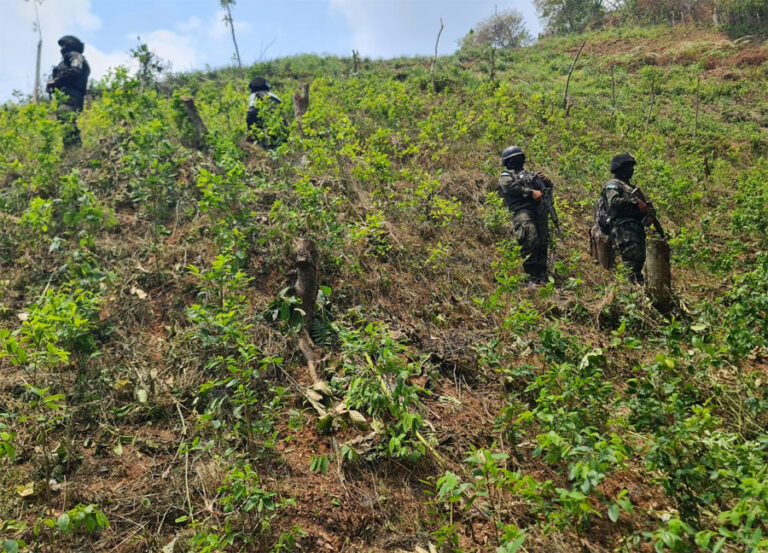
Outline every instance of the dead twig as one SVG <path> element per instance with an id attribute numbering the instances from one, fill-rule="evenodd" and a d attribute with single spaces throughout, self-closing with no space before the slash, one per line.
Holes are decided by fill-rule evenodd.
<path id="1" fill-rule="evenodd" d="M 185 490 L 190 520 L 194 523 L 194 513 L 192 505 L 189 484 L 189 451 L 185 449 L 185 471 L 184 476 L 185 486 Z M 176 400 L 175 404 L 182 424 L 182 433 L 186 439 L 187 436 L 187 426 L 183 415 L 181 411 L 180 403 Z"/>

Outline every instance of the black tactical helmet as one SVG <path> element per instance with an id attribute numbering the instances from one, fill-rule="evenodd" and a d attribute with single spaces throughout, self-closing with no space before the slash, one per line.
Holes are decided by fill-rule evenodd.
<path id="1" fill-rule="evenodd" d="M 518 146 L 510 146 L 503 150 L 501 156 L 503 164 L 509 159 L 518 156 L 523 156 L 523 161 L 525 157 L 522 149 Z"/>
<path id="2" fill-rule="evenodd" d="M 611 160 L 610 167 L 610 172 L 614 174 L 618 173 L 623 168 L 630 165 L 633 166 L 636 164 L 636 160 L 631 154 L 627 153 L 623 153 L 614 156 Z"/>
<path id="3" fill-rule="evenodd" d="M 249 88 L 251 92 L 268 91 L 270 90 L 270 85 L 266 79 L 262 77 L 254 77 L 249 84 Z"/>
<path id="4" fill-rule="evenodd" d="M 84 53 L 84 45 L 77 37 L 70 35 L 65 35 L 58 40 L 58 44 L 62 49 L 65 52 L 75 51 L 80 53 Z"/>

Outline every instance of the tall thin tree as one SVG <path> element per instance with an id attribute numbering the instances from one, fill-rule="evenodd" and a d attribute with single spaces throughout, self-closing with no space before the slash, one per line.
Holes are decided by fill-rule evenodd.
<path id="1" fill-rule="evenodd" d="M 220 4 L 227 12 L 223 20 L 230 28 L 232 36 L 238 67 L 242 68 L 241 60 L 235 34 L 233 21 L 231 13 L 231 6 L 235 4 L 237 0 L 220 0 Z"/>
<path id="2" fill-rule="evenodd" d="M 42 35 L 38 9 L 38 4 L 42 3 L 42 0 L 31 0 L 35 10 L 35 23 L 32 29 L 38 33 L 38 38 L 36 57 L 36 62 L 35 79 L 33 93 L 33 100 L 36 104 L 39 100 L 40 86 L 41 55 L 42 45 Z"/>
<path id="3" fill-rule="evenodd" d="M 441 35 L 444 28 L 443 21 L 440 17 L 440 28 L 436 38 L 435 47 L 435 51 L 434 56 L 431 63 L 430 70 L 430 77 L 433 91 L 436 91 L 435 85 L 434 72 L 435 62 L 437 57 L 438 51 L 439 40 Z"/>

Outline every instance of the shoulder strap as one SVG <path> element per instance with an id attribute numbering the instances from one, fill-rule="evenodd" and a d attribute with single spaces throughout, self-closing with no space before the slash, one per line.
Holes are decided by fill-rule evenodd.
<path id="1" fill-rule="evenodd" d="M 66 57 L 67 63 L 70 67 L 78 69 L 82 69 L 84 60 L 83 56 L 77 52 L 69 52 Z"/>
<path id="2" fill-rule="evenodd" d="M 612 178 L 605 183 L 603 187 L 603 191 L 607 190 L 608 189 L 619 189 L 623 188 L 624 183 L 620 179 Z"/>

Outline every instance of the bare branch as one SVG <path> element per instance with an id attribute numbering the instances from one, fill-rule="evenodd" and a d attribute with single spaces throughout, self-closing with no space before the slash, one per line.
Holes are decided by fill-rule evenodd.
<path id="1" fill-rule="evenodd" d="M 430 71 L 430 75 L 432 87 L 433 91 L 435 91 L 434 68 L 438 52 L 438 48 L 440 37 L 444 27 L 442 18 L 440 18 L 440 28 L 436 38 L 435 47 L 435 51 L 434 56 L 431 63 Z"/>
<path id="2" fill-rule="evenodd" d="M 567 109 L 568 103 L 568 90 L 571 78 L 573 72 L 579 57 L 587 41 L 583 41 L 573 61 L 568 73 L 566 84 L 564 92 L 563 103 L 563 109 Z"/>
<path id="3" fill-rule="evenodd" d="M 278 37 L 278 35 L 276 35 L 268 44 L 260 49 L 260 54 L 258 60 L 258 61 L 262 61 L 266 53 L 269 49 L 276 41 Z"/>

